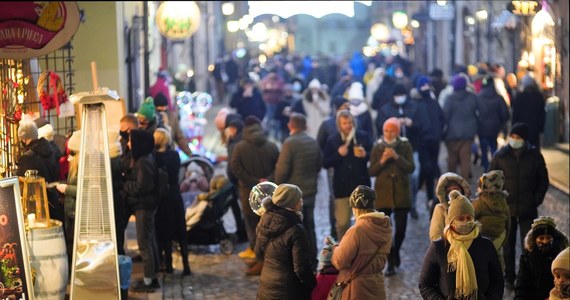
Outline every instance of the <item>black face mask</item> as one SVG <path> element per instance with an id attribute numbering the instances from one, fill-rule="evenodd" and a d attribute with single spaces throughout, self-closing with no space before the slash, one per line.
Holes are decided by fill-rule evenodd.
<path id="1" fill-rule="evenodd" d="M 26 148 L 27 144 L 23 141 L 21 141 L 21 144 L 23 148 Z"/>
<path id="2" fill-rule="evenodd" d="M 542 252 L 548 252 L 552 250 L 553 248 L 553 241 L 551 241 L 547 243 L 537 243 L 537 245 L 538 249 Z"/>
<path id="3" fill-rule="evenodd" d="M 126 131 L 119 131 L 119 133 L 122 139 L 127 140 L 129 139 L 129 133 Z"/>

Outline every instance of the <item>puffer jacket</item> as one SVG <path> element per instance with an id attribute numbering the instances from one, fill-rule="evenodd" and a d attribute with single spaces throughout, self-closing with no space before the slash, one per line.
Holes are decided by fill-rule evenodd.
<path id="1" fill-rule="evenodd" d="M 526 142 L 518 157 L 512 147 L 509 145 L 504 146 L 494 155 L 490 166 L 490 170 L 502 170 L 505 177 L 504 188 L 509 194 L 507 198 L 511 217 L 536 218 L 538 214 L 537 208 L 543 201 L 547 190 L 549 186 L 549 180 L 544 158 L 538 149 Z"/>
<path id="2" fill-rule="evenodd" d="M 343 281 L 357 273 L 353 280 L 347 286 L 343 291 L 342 296 L 342 300 L 351 299 L 386 299 L 383 271 L 392 245 L 392 229 L 389 217 L 379 212 L 373 212 L 358 216 L 354 225 L 348 229 L 339 244 L 333 247 L 332 264 L 340 271 L 336 281 L 338 283 Z M 370 257 L 376 253 L 375 258 Z"/>
<path id="3" fill-rule="evenodd" d="M 475 214 L 475 219 L 482 224 L 481 234 L 493 241 L 498 238 L 504 233 L 505 237 L 507 236 L 511 225 L 509 210 L 506 200 L 507 193 L 503 191 L 499 192 L 486 192 L 480 192 L 477 198 L 473 201 L 473 205 Z M 504 238 L 502 245 L 503 245 L 507 238 Z"/>
<path id="4" fill-rule="evenodd" d="M 282 300 L 291 299 L 310 299 L 311 293 L 316 284 L 315 276 L 312 271 L 308 235 L 299 218 L 295 212 L 275 205 L 270 200 L 264 204 L 266 209 L 256 229 L 257 238 L 254 249 L 257 257 L 264 257 L 264 263 L 260 278 L 257 299 L 278 299 Z"/>
<path id="5" fill-rule="evenodd" d="M 448 196 L 446 192 L 447 186 L 452 183 L 457 183 L 463 190 L 463 195 L 469 198 L 471 194 L 471 189 L 468 182 L 458 174 L 451 172 L 447 172 L 440 176 L 436 188 L 436 195 L 440 202 L 435 206 L 430 225 L 429 236 L 432 241 L 442 238 L 445 225 L 445 219 L 447 215 L 448 203 Z"/>
<path id="6" fill-rule="evenodd" d="M 554 286 L 554 279 L 551 270 L 551 265 L 556 256 L 568 246 L 568 240 L 567 235 L 556 229 L 553 236 L 553 246 L 551 251 L 544 253 L 539 250 L 536 244 L 536 240 L 531 229 L 527 234 L 524 241 L 524 250 L 520 258 L 516 281 L 515 282 L 515 300 L 532 299 L 547 299 L 550 291 Z"/>
<path id="7" fill-rule="evenodd" d="M 409 175 L 413 172 L 415 168 L 412 156 L 412 148 L 407 139 L 398 137 L 393 145 L 389 146 L 381 139 L 376 142 L 372 150 L 370 157 L 370 164 L 368 170 L 368 175 L 376 177 L 374 188 L 377 196 L 375 202 L 375 208 L 380 209 L 411 208 L 411 200 Z M 380 160 L 386 147 L 392 147 L 399 156 L 397 160 L 391 159 L 381 165 Z"/>

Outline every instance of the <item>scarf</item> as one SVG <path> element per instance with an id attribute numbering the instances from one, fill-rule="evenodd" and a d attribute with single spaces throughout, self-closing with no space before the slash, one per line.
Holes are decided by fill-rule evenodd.
<path id="1" fill-rule="evenodd" d="M 547 299 L 552 300 L 557 300 L 570 299 L 570 298 L 562 298 L 562 297 L 559 290 L 555 287 L 550 291 L 549 298 Z"/>
<path id="2" fill-rule="evenodd" d="M 354 138 L 354 143 L 356 146 L 357 142 L 355 137 L 355 130 L 356 130 L 354 126 L 353 127 L 349 133 L 347 134 L 349 135 L 345 135 L 341 132 L 340 131 L 341 138 L 344 143 L 344 145 L 349 145 L 352 139 L 353 140 Z"/>
<path id="3" fill-rule="evenodd" d="M 465 235 L 461 235 L 451 230 L 450 225 L 447 225 L 444 230 L 444 235 L 450 244 L 449 250 L 447 254 L 448 268 L 447 272 L 456 272 L 456 281 L 454 299 L 477 299 L 477 289 L 478 289 L 475 270 L 473 262 L 468 250 L 471 245 L 473 240 L 479 235 L 480 230 L 479 226 L 475 226 L 471 233 Z"/>

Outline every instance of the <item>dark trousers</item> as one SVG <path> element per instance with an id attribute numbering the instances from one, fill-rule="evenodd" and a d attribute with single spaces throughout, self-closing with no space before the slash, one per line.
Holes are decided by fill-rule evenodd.
<path id="1" fill-rule="evenodd" d="M 425 182 L 426 188 L 426 194 L 428 200 L 435 200 L 435 179 L 437 178 L 438 168 L 438 162 L 440 143 L 439 141 L 429 141 L 422 143 L 422 147 L 418 150 L 419 154 L 420 166 L 420 174 L 419 185 L 420 189 Z"/>
<path id="2" fill-rule="evenodd" d="M 153 279 L 156 278 L 156 271 L 158 268 L 158 249 L 155 237 L 155 217 L 156 209 L 150 210 L 138 209 L 134 211 L 136 222 L 136 234 L 137 242 L 143 265 L 143 269 L 144 277 Z"/>
<path id="3" fill-rule="evenodd" d="M 521 252 L 524 248 L 524 239 L 528 232 L 531 228 L 532 223 L 536 216 L 535 217 L 525 218 L 515 217 L 511 217 L 511 225 L 508 236 L 503 249 L 504 250 L 503 255 L 505 263 L 505 281 L 507 282 L 514 283 L 516 276 L 516 272 L 515 268 L 517 231 L 517 227 L 519 230 L 519 236 L 521 243 Z"/>
<path id="4" fill-rule="evenodd" d="M 389 263 L 393 266 L 400 266 L 400 258 L 399 251 L 404 240 L 407 226 L 407 220 L 409 209 L 405 208 L 397 208 L 395 209 L 380 209 L 380 211 L 391 217 L 392 213 L 394 214 L 393 219 L 394 220 L 393 227 L 395 230 L 392 246 L 389 256 Z"/>
<path id="5" fill-rule="evenodd" d="M 239 190 L 241 207 L 242 213 L 244 220 L 247 237 L 251 248 L 254 249 L 255 245 L 256 237 L 256 227 L 261 217 L 254 213 L 249 203 L 249 195 L 251 188 L 240 187 Z"/>
<path id="6" fill-rule="evenodd" d="M 242 237 L 242 236 L 246 236 L 246 231 L 244 221 L 243 219 L 239 202 L 239 194 L 237 184 L 236 182 L 232 191 L 232 197 L 231 208 L 236 224 L 237 232 L 236 232 L 238 239 Z"/>
<path id="7" fill-rule="evenodd" d="M 314 205 L 303 205 L 303 224 L 308 234 L 310 251 L 311 263 L 315 271 L 318 263 L 317 259 L 316 236 L 315 230 L 314 211 Z M 309 202 L 314 203 L 315 199 L 315 196 L 311 196 L 309 197 L 303 197 L 303 200 Z M 312 197 L 312 200 L 308 199 Z"/>
<path id="8" fill-rule="evenodd" d="M 479 141 L 481 152 L 481 165 L 485 171 L 483 172 L 487 172 L 489 167 L 489 150 L 491 158 L 496 151 L 497 149 L 497 137 L 483 137 L 479 136 Z"/>

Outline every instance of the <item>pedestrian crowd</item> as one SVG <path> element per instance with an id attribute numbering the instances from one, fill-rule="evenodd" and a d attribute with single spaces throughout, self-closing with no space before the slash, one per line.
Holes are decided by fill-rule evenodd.
<path id="1" fill-rule="evenodd" d="M 418 285 L 424 299 L 502 299 L 504 287 L 514 291 L 516 299 L 567 299 L 570 295 L 568 240 L 551 217 L 537 215 L 549 185 L 548 174 L 540 149 L 540 134 L 544 126 L 544 97 L 530 71 L 521 80 L 521 88 L 506 81 L 502 65 L 481 63 L 476 67 L 457 67 L 447 84 L 438 68 L 424 75 L 402 56 L 377 56 L 367 60 L 358 52 L 349 60 L 335 62 L 327 58 L 277 55 L 262 64 L 254 59 L 240 64 L 231 54 L 217 60 L 212 75 L 216 81 L 215 99 L 224 107 L 214 120 L 227 150 L 227 181 L 231 186 L 231 208 L 237 224 L 237 238 L 248 242 L 248 248 L 238 254 L 248 266 L 244 274 L 260 277 L 258 299 L 381 299 L 386 299 L 385 276 L 397 276 L 409 216 L 417 220 L 417 194 L 425 185 L 430 222 L 427 238 L 432 241 L 424 259 Z M 172 250 L 179 249 L 183 257 L 184 275 L 189 275 L 187 225 L 181 189 L 197 191 L 195 202 L 206 200 L 215 192 L 213 184 L 191 165 L 182 172 L 186 178 L 179 178 L 182 165 L 178 151 L 193 156 L 180 126 L 177 106 L 163 86 L 168 84 L 168 75 L 162 70 L 148 97 L 136 112 L 124 115 L 117 126 L 108 130 L 118 254 L 124 255 L 124 234 L 130 217 L 134 215 L 140 257 L 144 267 L 143 279 L 132 284 L 131 291 L 148 293 L 160 287 L 157 272 L 173 273 Z M 38 124 L 28 120 L 21 123 L 17 133 L 25 150 L 18 163 L 18 176 L 23 176 L 26 170 L 35 169 L 49 182 L 64 180 L 49 191 L 50 215 L 64 223 L 68 248 L 73 242 L 80 130 L 71 134 L 63 155 L 55 153 L 47 139 L 38 136 Z M 316 241 L 314 211 L 317 186 L 329 188 L 330 234 L 324 241 Z M 250 191 L 267 180 L 278 186 L 262 203 L 260 215 L 250 208 Z M 443 173 L 437 165 L 441 143 L 447 148 L 447 172 Z M 480 160 L 483 176 L 474 179 L 472 167 Z M 515 253 L 518 236 L 522 249 L 517 271 Z M 60 172 L 60 157 L 68 157 L 65 175 Z"/>

